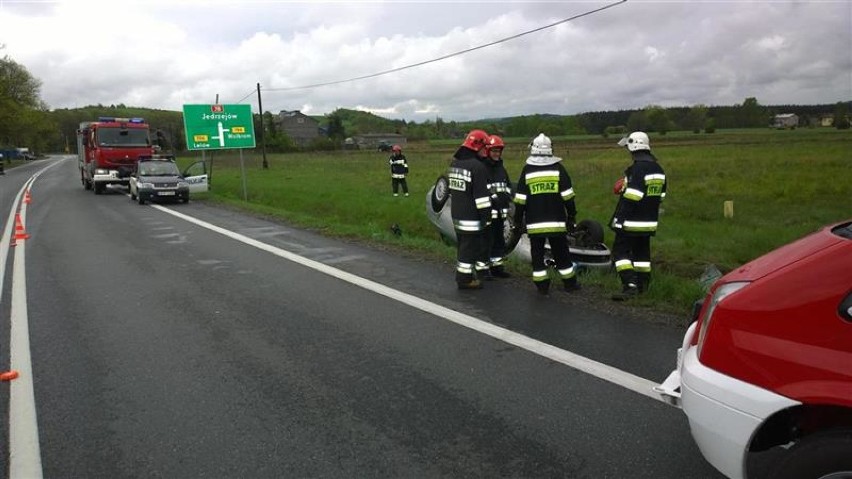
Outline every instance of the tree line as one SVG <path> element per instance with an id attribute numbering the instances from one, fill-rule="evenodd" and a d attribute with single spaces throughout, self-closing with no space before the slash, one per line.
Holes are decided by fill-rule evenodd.
<path id="1" fill-rule="evenodd" d="M 460 139 L 469 129 L 479 128 L 508 137 L 533 137 L 542 131 L 551 136 L 574 135 L 614 135 L 639 130 L 664 134 L 671 131 L 687 131 L 711 133 L 716 129 L 768 127 L 775 114 L 794 113 L 800 117 L 800 127 L 816 126 L 820 118 L 827 115 L 832 116 L 834 128 L 846 129 L 850 127 L 849 113 L 852 108 L 852 100 L 822 105 L 762 105 L 752 96 L 741 104 L 730 106 L 714 106 L 664 107 L 653 105 L 631 110 L 589 112 L 573 115 L 541 114 L 461 122 L 444 120 L 440 117 L 420 122 L 383 118 L 370 113 L 342 108 L 316 118 L 325 133 L 312 146 L 299 147 L 277 127 L 271 112 L 253 115 L 257 141 L 263 141 L 269 152 L 284 152 L 305 149 L 336 149 L 344 147 L 346 138 L 367 133 L 396 133 L 404 135 L 409 141 Z M 40 97 L 41 82 L 7 55 L 0 59 L 0 149 L 27 147 L 36 152 L 76 152 L 76 132 L 81 122 L 94 120 L 101 116 L 128 117 L 144 117 L 153 128 L 162 131 L 177 152 L 183 151 L 186 145 L 182 112 L 122 105 L 92 105 L 79 108 L 50 110 Z"/>

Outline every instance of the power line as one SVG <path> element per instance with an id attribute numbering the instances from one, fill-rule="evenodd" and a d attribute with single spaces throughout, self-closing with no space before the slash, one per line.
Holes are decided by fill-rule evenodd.
<path id="1" fill-rule="evenodd" d="M 290 91 L 315 88 L 357 81 L 381 76 L 441 61 L 512 40 L 556 26 L 565 23 L 600 12 L 624 3 L 628 0 L 620 0 L 620 1 L 570 17 L 566 18 L 550 24 L 507 37 L 488 43 L 456 52 L 432 59 L 400 67 L 366 75 L 340 80 L 293 87 L 275 88 L 263 88 L 262 91 Z M 254 89 L 236 103 L 239 103 L 255 93 Z"/>

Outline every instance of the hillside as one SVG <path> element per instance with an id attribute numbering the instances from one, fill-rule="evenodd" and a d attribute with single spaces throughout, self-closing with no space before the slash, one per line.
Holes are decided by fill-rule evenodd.
<path id="1" fill-rule="evenodd" d="M 325 115 L 313 115 L 322 127 L 327 127 L 334 118 L 339 119 L 345 137 L 368 133 L 401 133 L 411 141 L 458 139 L 471 129 L 476 128 L 509 137 L 533 137 L 541 131 L 551 136 L 619 134 L 626 130 L 643 130 L 665 134 L 669 131 L 702 131 L 711 132 L 716 129 L 745 128 L 766 128 L 776 113 L 795 113 L 801 118 L 800 127 L 817 126 L 822 117 L 847 118 L 852 108 L 852 100 L 835 104 L 762 106 L 753 98 L 748 98 L 742 105 L 726 106 L 702 106 L 664 108 L 653 106 L 640 110 L 629 110 L 590 112 L 574 115 L 540 114 L 500 118 L 490 118 L 466 122 L 446 121 L 439 117 L 419 123 L 388 119 L 369 112 L 341 108 Z M 45 140 L 44 151 L 63 151 L 72 142 L 80 122 L 103 116 L 128 117 L 145 117 L 153 128 L 161 129 L 180 151 L 185 143 L 182 112 L 115 105 L 99 105 L 73 109 L 60 109 L 45 113 L 58 134 Z M 259 116 L 255 114 L 255 131 L 260 129 Z M 264 126 L 267 130 L 270 126 L 266 121 Z"/>

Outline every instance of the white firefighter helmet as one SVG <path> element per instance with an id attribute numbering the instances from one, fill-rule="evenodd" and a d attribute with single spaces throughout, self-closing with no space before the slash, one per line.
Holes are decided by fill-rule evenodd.
<path id="1" fill-rule="evenodd" d="M 542 133 L 540 133 L 530 144 L 530 155 L 548 156 L 552 156 L 552 144 L 551 139 Z"/>
<path id="2" fill-rule="evenodd" d="M 628 136 L 623 138 L 618 142 L 618 146 L 626 146 L 629 151 L 646 150 L 650 150 L 650 143 L 648 135 L 645 132 L 637 131 L 632 133 Z"/>

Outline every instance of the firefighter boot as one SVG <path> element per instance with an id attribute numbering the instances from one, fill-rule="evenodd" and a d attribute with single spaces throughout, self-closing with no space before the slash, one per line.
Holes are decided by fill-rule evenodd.
<path id="1" fill-rule="evenodd" d="M 563 290 L 566 292 L 575 292 L 580 290 L 581 286 L 578 281 L 576 276 L 571 277 L 571 278 L 563 280 Z"/>
<path id="2" fill-rule="evenodd" d="M 638 285 L 637 283 L 638 291 L 640 294 L 644 293 L 648 291 L 651 280 L 650 273 L 644 272 L 640 272 L 642 273 L 637 273 Z"/>
<path id="3" fill-rule="evenodd" d="M 475 277 L 481 281 L 491 281 L 495 279 L 491 274 L 488 261 L 477 261 L 475 264 Z"/>
<path id="4" fill-rule="evenodd" d="M 504 266 L 495 266 L 490 268 L 490 272 L 493 277 L 500 278 L 507 278 L 511 277 L 511 274 L 505 270 Z"/>
<path id="5" fill-rule="evenodd" d="M 634 297 L 639 294 L 639 289 L 637 284 L 633 283 L 628 283 L 623 285 L 621 292 L 613 295 L 611 300 L 620 301 L 625 301 L 630 299 Z"/>
<path id="6" fill-rule="evenodd" d="M 544 295 L 549 295 L 550 280 L 546 280 L 544 281 L 535 282 L 536 287 L 539 294 Z"/>
<path id="7" fill-rule="evenodd" d="M 481 289 L 483 286 L 479 280 L 475 278 L 473 274 L 456 272 L 456 278 L 457 285 L 459 290 L 466 290 Z"/>
<path id="8" fill-rule="evenodd" d="M 457 283 L 459 290 L 473 290 L 482 289 L 483 287 L 482 283 L 477 279 L 473 279 L 468 282 L 461 282 Z"/>

